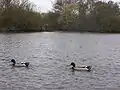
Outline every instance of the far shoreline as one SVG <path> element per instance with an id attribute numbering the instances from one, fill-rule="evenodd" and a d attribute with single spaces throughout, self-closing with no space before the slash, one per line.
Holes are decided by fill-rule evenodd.
<path id="1" fill-rule="evenodd" d="M 66 33 L 87 33 L 100 34 L 120 34 L 120 31 L 113 31 L 115 32 L 111 31 L 112 32 L 108 31 L 104 31 L 102 30 L 101 32 L 97 30 L 79 30 L 81 31 L 75 30 L 66 30 L 62 29 L 64 30 L 59 29 L 61 30 L 57 29 L 51 29 L 49 30 L 45 29 L 47 30 L 37 29 L 20 29 L 22 30 L 17 30 L 3 31 L 1 29 L 0 33 L 7 33 L 5 34 L 10 33 L 31 33 L 44 32 L 53 32 Z"/>

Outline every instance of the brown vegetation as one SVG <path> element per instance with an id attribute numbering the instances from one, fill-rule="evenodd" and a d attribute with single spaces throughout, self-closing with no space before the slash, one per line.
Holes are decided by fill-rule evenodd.
<path id="1" fill-rule="evenodd" d="M 47 13 L 42 13 L 35 10 L 35 5 L 33 4 L 28 0 L 0 0 L 0 31 L 9 32 L 13 31 L 17 32 L 22 31 L 26 32 L 35 31 L 45 30 L 49 31 L 54 30 L 54 31 L 58 30 L 63 31 L 75 31 L 99 32 L 120 32 L 120 11 L 119 4 L 113 1 L 105 2 L 97 0 L 79 0 L 81 1 L 74 4 L 64 4 L 57 2 L 53 5 L 53 10 Z"/>

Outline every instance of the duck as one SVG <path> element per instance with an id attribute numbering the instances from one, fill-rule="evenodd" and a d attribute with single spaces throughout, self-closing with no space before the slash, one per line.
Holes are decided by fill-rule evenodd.
<path id="1" fill-rule="evenodd" d="M 28 67 L 29 66 L 29 62 L 24 62 L 16 63 L 16 61 L 17 60 L 13 59 L 10 61 L 12 62 L 12 66 L 17 67 Z"/>
<path id="2" fill-rule="evenodd" d="M 83 66 L 79 67 L 78 65 L 76 68 L 76 64 L 74 62 L 70 62 L 72 63 L 69 65 L 73 67 L 70 69 L 78 71 L 84 71 L 82 70 L 87 71 L 91 71 L 91 68 L 93 67 L 89 66 Z"/>

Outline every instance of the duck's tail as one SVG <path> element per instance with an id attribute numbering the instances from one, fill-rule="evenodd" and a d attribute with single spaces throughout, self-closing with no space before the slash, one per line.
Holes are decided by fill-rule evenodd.
<path id="1" fill-rule="evenodd" d="M 29 62 L 27 62 L 25 64 L 27 68 L 29 66 Z"/>
<path id="2" fill-rule="evenodd" d="M 91 66 L 87 66 L 85 67 L 89 70 L 87 71 L 91 71 L 92 66 L 91 68 Z"/>

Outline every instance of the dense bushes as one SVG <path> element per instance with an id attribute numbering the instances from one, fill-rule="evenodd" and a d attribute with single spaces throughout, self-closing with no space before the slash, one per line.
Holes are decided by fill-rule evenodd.
<path id="1" fill-rule="evenodd" d="M 55 7 L 56 12 L 57 11 L 59 11 L 60 15 L 60 17 L 58 19 L 60 20 L 59 24 L 61 24 L 63 29 L 64 30 L 65 30 L 64 28 L 65 26 L 67 30 L 68 28 L 68 31 L 72 30 L 73 31 L 85 31 L 102 32 L 120 32 L 120 11 L 119 4 L 112 1 L 106 2 L 95 0 L 85 0 L 87 1 L 81 0 L 81 1 L 75 4 L 66 4 L 64 5 L 57 3 L 54 5 L 58 7 Z"/>
<path id="2" fill-rule="evenodd" d="M 39 12 L 35 12 L 35 5 L 34 5 L 27 0 L 1 0 L 0 3 L 0 26 L 1 30 L 3 28 L 7 28 L 3 30 L 8 31 L 10 31 L 10 29 L 14 29 L 13 28 L 15 29 L 11 31 L 17 30 L 17 31 L 19 30 L 23 30 L 23 29 L 25 30 L 33 28 L 40 28 L 41 22 L 41 14 Z"/>
<path id="3" fill-rule="evenodd" d="M 72 31 L 81 31 L 104 32 L 120 32 L 120 11 L 119 4 L 112 1 L 106 2 L 101 1 L 97 0 L 81 0 L 75 4 L 63 4 L 59 2 L 55 2 L 55 3 L 53 6 L 53 10 L 47 13 L 42 13 L 35 10 L 35 5 L 30 2 L 28 1 L 30 0 L 0 0 L 0 25 L 1 31 L 7 31 L 5 32 L 12 31 L 23 31 L 27 32 L 32 31 L 39 31 L 42 29 L 49 31 L 53 30 Z"/>

